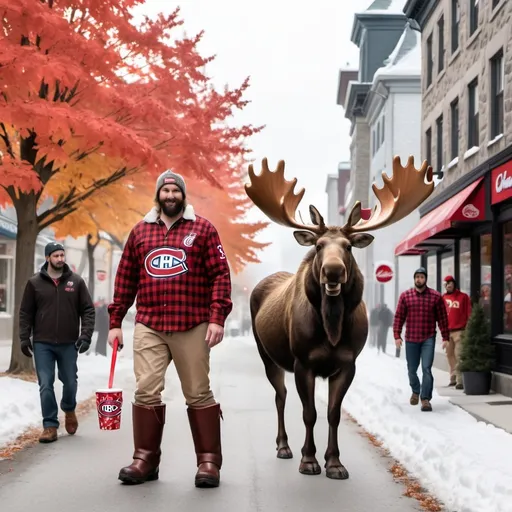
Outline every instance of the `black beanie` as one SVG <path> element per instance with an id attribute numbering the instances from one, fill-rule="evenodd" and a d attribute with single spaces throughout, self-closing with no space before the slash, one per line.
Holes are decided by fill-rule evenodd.
<path id="1" fill-rule="evenodd" d="M 61 244 L 57 242 L 51 242 L 46 245 L 45 250 L 45 255 L 46 257 L 50 256 L 53 252 L 58 251 L 60 250 L 65 251 L 64 246 Z"/>

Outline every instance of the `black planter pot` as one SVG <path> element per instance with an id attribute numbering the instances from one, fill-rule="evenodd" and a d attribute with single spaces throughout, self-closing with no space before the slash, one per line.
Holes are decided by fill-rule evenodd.
<path id="1" fill-rule="evenodd" d="M 489 370 L 489 372 L 462 372 L 463 383 L 464 387 L 464 393 L 467 395 L 488 395 L 490 391 L 492 378 L 492 374 Z"/>

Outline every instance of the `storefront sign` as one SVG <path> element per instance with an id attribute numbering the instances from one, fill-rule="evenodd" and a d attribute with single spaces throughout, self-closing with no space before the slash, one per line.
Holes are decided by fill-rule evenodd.
<path id="1" fill-rule="evenodd" d="M 0 217 L 0 235 L 2 235 L 12 239 L 16 239 L 17 235 L 17 225 L 11 221 L 7 219 Z"/>
<path id="2" fill-rule="evenodd" d="M 510 161 L 494 169 L 491 176 L 491 203 L 494 204 L 499 203 L 508 199 L 512 198 L 512 162 Z"/>
<path id="3" fill-rule="evenodd" d="M 385 283 L 390 281 L 393 277 L 393 270 L 391 266 L 387 264 L 383 263 L 380 263 L 376 268 L 375 273 L 375 277 L 378 283 Z"/>

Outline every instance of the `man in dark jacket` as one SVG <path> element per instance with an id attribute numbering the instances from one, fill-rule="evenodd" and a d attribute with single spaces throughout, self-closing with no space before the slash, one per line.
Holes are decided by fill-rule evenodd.
<path id="1" fill-rule="evenodd" d="M 57 440 L 57 430 L 59 426 L 57 401 L 54 392 L 55 366 L 57 362 L 58 376 L 63 385 L 61 408 L 65 414 L 65 429 L 71 436 L 77 431 L 78 423 L 75 412 L 77 387 L 77 361 L 78 353 L 86 352 L 90 345 L 95 323 L 95 311 L 91 297 L 84 281 L 80 276 L 72 272 L 66 263 L 64 247 L 57 242 L 48 243 L 45 249 L 46 262 L 38 273 L 33 276 L 26 285 L 19 313 L 21 349 L 25 356 L 34 357 L 40 392 L 41 406 L 43 418 L 43 432 L 39 440 L 43 443 L 49 443 Z"/>

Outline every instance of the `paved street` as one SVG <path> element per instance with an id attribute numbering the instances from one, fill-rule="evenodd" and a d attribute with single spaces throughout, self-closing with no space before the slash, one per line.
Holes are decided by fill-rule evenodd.
<path id="1" fill-rule="evenodd" d="M 117 432 L 100 432 L 95 414 L 82 422 L 75 437 L 63 436 L 56 443 L 45 446 L 39 445 L 17 457 L 17 461 L 0 463 L 0 474 L 10 467 L 12 471 L 0 477 L 0 497 L 3 511 L 25 512 L 34 508 L 36 502 L 38 512 L 54 512 L 56 506 L 79 512 L 106 512 L 120 510 L 163 510 L 163 506 L 170 510 L 189 511 L 195 510 L 222 511 L 320 511 L 337 509 L 353 512 L 374 510 L 399 512 L 421 510 L 416 501 L 402 496 L 403 487 L 394 482 L 388 471 L 389 460 L 381 456 L 357 431 L 357 427 L 349 422 L 342 422 L 340 437 L 342 461 L 350 472 L 350 479 L 346 481 L 327 480 L 323 468 L 320 476 L 299 475 L 298 468 L 304 432 L 299 401 L 290 375 L 288 379 L 288 406 L 286 415 L 290 445 L 295 456 L 290 460 L 278 460 L 275 456 L 276 416 L 273 391 L 267 380 L 254 345 L 227 339 L 224 343 L 214 349 L 212 359 L 212 379 L 217 398 L 222 404 L 224 417 L 223 428 L 224 462 L 220 488 L 199 490 L 194 487 L 195 459 L 185 408 L 173 366 L 169 368 L 168 385 L 165 396 L 168 406 L 159 481 L 136 486 L 124 486 L 116 479 L 119 469 L 130 462 L 132 450 L 130 408 L 131 390 L 124 389 L 125 404 L 122 429 Z M 326 407 L 318 403 L 318 420 L 316 428 L 317 455 L 322 466 L 327 437 Z"/>

